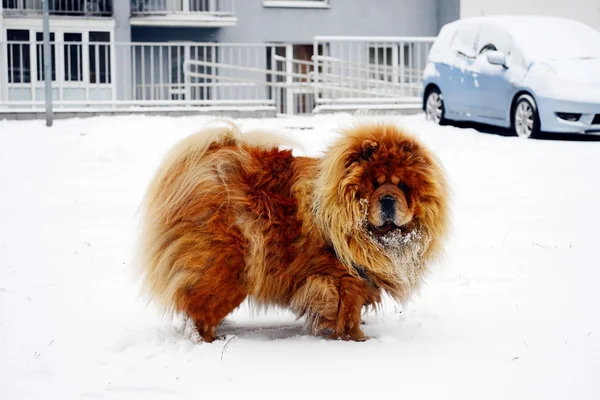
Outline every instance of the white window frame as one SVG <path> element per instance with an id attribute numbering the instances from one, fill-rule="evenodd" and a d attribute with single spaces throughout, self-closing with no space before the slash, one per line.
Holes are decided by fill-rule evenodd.
<path id="1" fill-rule="evenodd" d="M 329 9 L 330 7 L 329 0 L 325 0 L 321 1 L 317 0 L 310 1 L 292 0 L 263 0 L 263 7 L 286 8 L 300 8 L 323 9 Z"/>
<path id="2" fill-rule="evenodd" d="M 368 74 L 369 79 L 392 82 L 394 76 L 398 76 L 398 70 L 400 65 L 399 52 L 399 45 L 394 43 L 381 43 L 371 42 L 367 44 L 366 59 L 366 65 L 368 66 L 375 65 L 375 67 L 382 67 L 382 71 L 375 71 Z M 373 50 L 377 61 L 381 61 L 381 63 L 371 64 L 371 59 L 370 54 L 372 49 Z M 384 55 L 382 59 L 379 59 L 378 54 L 379 49 L 383 50 Z M 390 50 L 390 56 L 387 58 L 387 50 Z"/>
<path id="3" fill-rule="evenodd" d="M 85 89 L 85 98 L 89 100 L 90 88 L 107 88 L 111 90 L 111 98 L 116 101 L 116 56 L 115 33 L 112 27 L 93 26 L 88 28 L 64 27 L 60 26 L 56 27 L 51 26 L 50 32 L 54 34 L 55 40 L 51 44 L 55 46 L 54 54 L 56 62 L 55 69 L 55 78 L 52 82 L 53 89 L 58 89 L 57 101 L 64 101 L 64 89 L 80 88 Z M 89 32 L 109 32 L 109 42 L 105 42 L 110 46 L 110 83 L 101 83 L 97 80 L 93 85 L 90 81 L 89 48 Z M 8 30 L 22 30 L 29 31 L 30 45 L 30 70 L 31 78 L 29 83 L 8 83 L 8 79 L 3 79 L 5 90 L 2 97 L 8 101 L 9 88 L 29 88 L 31 92 L 31 101 L 37 101 L 44 100 L 36 98 L 36 91 L 44 87 L 44 80 L 37 80 L 37 57 L 36 48 L 38 44 L 36 38 L 36 33 L 44 31 L 40 26 L 2 26 L 2 32 L 5 44 L 1 50 L 5 53 L 9 44 L 6 40 Z M 72 42 L 81 45 L 82 80 L 76 81 L 65 80 L 65 46 L 64 33 L 76 33 L 82 35 L 82 42 Z M 4 76 L 8 60 L 4 53 L 0 59 L 2 63 L 0 71 Z M 92 44 L 98 44 L 104 42 L 92 42 Z"/>

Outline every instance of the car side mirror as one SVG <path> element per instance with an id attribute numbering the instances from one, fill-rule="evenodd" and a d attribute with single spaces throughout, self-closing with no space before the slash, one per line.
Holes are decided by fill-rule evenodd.
<path id="1" fill-rule="evenodd" d="M 503 66 L 504 68 L 508 68 L 506 64 L 506 57 L 504 53 L 500 51 L 491 50 L 487 52 L 487 59 L 490 64 Z"/>

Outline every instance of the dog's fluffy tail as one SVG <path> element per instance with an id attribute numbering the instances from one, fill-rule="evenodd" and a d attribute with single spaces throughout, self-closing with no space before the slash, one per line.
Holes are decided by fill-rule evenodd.
<path id="1" fill-rule="evenodd" d="M 214 211 L 204 209 L 203 205 L 208 203 L 226 206 L 231 201 L 244 195 L 237 192 L 240 185 L 230 185 L 239 174 L 234 173 L 243 167 L 248 154 L 246 146 L 270 148 L 285 144 L 281 137 L 264 132 L 253 132 L 242 134 L 240 128 L 230 120 L 219 120 L 212 122 L 199 132 L 184 139 L 175 145 L 166 156 L 150 183 L 141 206 L 141 225 L 136 257 L 137 270 L 144 284 L 146 293 L 161 306 L 166 313 L 177 311 L 177 291 L 195 279 L 200 270 L 195 270 L 193 275 L 189 269 L 190 258 L 199 253 L 198 249 L 209 244 L 201 233 L 203 216 Z M 287 144 L 293 145 L 288 139 Z"/>
<path id="2" fill-rule="evenodd" d="M 200 199 L 204 196 L 212 195 L 218 187 L 218 181 L 215 169 L 226 162 L 227 153 L 222 155 L 221 160 L 216 159 L 214 151 L 212 157 L 207 156 L 210 150 L 228 147 L 237 148 L 241 142 L 241 133 L 238 126 L 226 119 L 204 127 L 201 131 L 185 138 L 179 142 L 169 151 L 160 164 L 148 187 L 140 208 L 140 229 L 135 260 L 137 276 L 142 280 L 144 295 L 148 296 L 148 300 L 154 300 L 165 313 L 172 314 L 176 309 L 176 292 L 190 278 L 189 269 L 186 276 L 185 259 L 188 255 L 191 241 L 195 239 L 178 221 L 186 220 L 194 198 Z"/>

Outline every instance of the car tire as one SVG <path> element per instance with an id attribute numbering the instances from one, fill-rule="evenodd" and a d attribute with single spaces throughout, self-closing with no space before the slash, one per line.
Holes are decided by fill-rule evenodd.
<path id="1" fill-rule="evenodd" d="M 445 121 L 445 107 L 443 97 L 440 91 L 437 87 L 433 87 L 427 91 L 424 102 L 425 104 L 425 109 L 426 119 L 434 122 L 439 125 L 443 124 Z"/>
<path id="2" fill-rule="evenodd" d="M 513 129 L 517 136 L 524 138 L 534 138 L 539 135 L 540 129 L 540 124 L 539 115 L 536 103 L 532 96 L 527 94 L 523 94 L 516 100 L 512 115 Z"/>

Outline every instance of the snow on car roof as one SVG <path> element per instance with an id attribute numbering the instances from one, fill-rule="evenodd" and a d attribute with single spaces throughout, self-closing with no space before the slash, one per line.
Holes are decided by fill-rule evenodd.
<path id="1" fill-rule="evenodd" d="M 519 15 L 521 16 L 486 16 L 463 19 L 452 23 L 457 25 L 475 23 L 495 26 L 505 30 L 516 44 L 523 52 L 525 57 L 530 60 L 539 60 L 573 58 L 600 58 L 600 32 L 580 22 L 565 18 L 556 17 Z"/>

